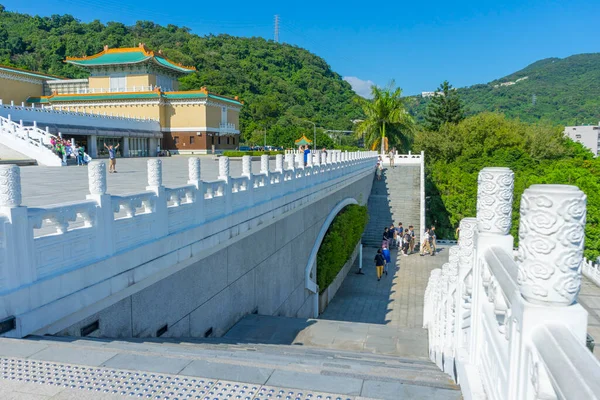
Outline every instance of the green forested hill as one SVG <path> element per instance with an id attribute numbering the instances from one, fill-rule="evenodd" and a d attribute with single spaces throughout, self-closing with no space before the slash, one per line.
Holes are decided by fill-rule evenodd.
<path id="1" fill-rule="evenodd" d="M 361 117 L 361 110 L 353 100 L 356 95 L 348 84 L 321 58 L 299 47 L 276 43 L 259 38 L 242 38 L 225 35 L 201 37 L 191 33 L 189 28 L 172 25 L 161 26 L 148 21 L 139 21 L 133 27 L 117 22 L 103 24 L 98 21 L 83 23 L 69 15 L 33 16 L 6 11 L 0 4 L 0 64 L 4 64 L 72 78 L 86 77 L 85 71 L 63 62 L 66 56 L 90 55 L 101 51 L 104 45 L 111 47 L 135 47 L 141 42 L 155 50 L 162 49 L 168 58 L 186 65 L 193 65 L 199 71 L 181 79 L 182 89 L 197 89 L 204 85 L 211 91 L 232 96 L 237 95 L 246 102 L 241 115 L 242 134 L 249 138 L 254 131 L 267 129 L 269 144 L 288 146 L 303 133 L 312 133 L 312 125 L 302 121 L 308 119 L 325 128 L 345 130 L 352 128 L 351 120 Z M 322 145 L 329 139 L 320 136 Z"/>
<path id="2" fill-rule="evenodd" d="M 540 60 L 515 73 L 489 83 L 457 89 L 469 115 L 485 111 L 495 111 L 503 113 L 509 117 L 517 117 L 526 122 L 546 121 L 562 125 L 595 124 L 600 120 L 600 53 L 574 55 L 563 59 L 551 58 Z M 429 100 L 416 95 L 411 101 L 411 112 L 421 121 L 425 107 Z M 513 85 L 494 87 L 506 82 L 512 82 L 527 77 Z"/>

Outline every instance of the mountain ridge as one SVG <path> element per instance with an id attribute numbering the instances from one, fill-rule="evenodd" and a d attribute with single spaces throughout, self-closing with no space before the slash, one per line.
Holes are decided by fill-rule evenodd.
<path id="1" fill-rule="evenodd" d="M 600 63 L 600 53 L 581 53 L 562 58 L 553 57 L 539 60 L 515 72 L 484 84 L 479 84 L 457 89 L 469 115 L 487 111 L 495 111 L 503 113 L 512 118 L 518 118 L 527 122 L 547 122 L 561 125 L 594 124 L 600 121 Z M 411 112 L 419 122 L 424 118 L 424 111 L 430 99 L 414 96 L 409 101 Z M 502 85 L 502 83 L 513 82 L 524 77 L 528 78 L 511 85 Z"/>

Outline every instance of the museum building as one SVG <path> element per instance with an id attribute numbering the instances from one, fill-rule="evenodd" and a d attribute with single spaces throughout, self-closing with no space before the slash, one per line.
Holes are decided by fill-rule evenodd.
<path id="1" fill-rule="evenodd" d="M 138 47 L 110 49 L 106 45 L 101 53 L 84 57 L 67 57 L 66 62 L 85 69 L 90 73 L 88 79 L 67 79 L 9 67 L 0 66 L 0 100 L 8 101 L 69 112 L 119 116 L 157 121 L 160 126 L 160 142 L 141 135 L 132 135 L 126 130 L 97 137 L 86 132 L 69 131 L 69 136 L 91 148 L 97 148 L 98 156 L 104 156 L 102 143 L 113 144 L 122 143 L 121 148 L 129 149 L 127 156 L 151 156 L 156 154 L 155 142 L 161 148 L 177 153 L 197 153 L 216 152 L 239 147 L 239 115 L 243 102 L 238 99 L 211 93 L 204 87 L 194 91 L 179 91 L 178 78 L 195 71 L 195 67 L 187 67 L 169 60 L 159 51 L 155 53 L 140 43 Z"/>

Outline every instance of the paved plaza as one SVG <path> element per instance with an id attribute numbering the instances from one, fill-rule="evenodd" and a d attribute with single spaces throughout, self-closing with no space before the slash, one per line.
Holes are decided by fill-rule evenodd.
<path id="1" fill-rule="evenodd" d="M 62 167 L 27 166 L 21 168 L 22 191 L 23 205 L 37 207 L 76 201 L 85 200 L 87 194 L 89 194 L 87 172 L 87 167 L 72 166 Z M 117 174 L 107 174 L 107 192 L 116 195 L 130 194 L 145 191 L 147 184 L 147 162 L 150 158 L 125 158 L 117 160 Z M 174 156 L 160 159 L 163 165 L 163 184 L 167 187 L 175 187 L 187 185 L 188 177 L 188 156 Z M 218 176 L 218 158 L 211 156 L 199 156 L 201 160 L 201 178 L 206 181 L 216 180 Z M 241 159 L 230 158 L 230 175 L 234 177 L 240 176 L 242 171 L 242 164 Z M 260 173 L 260 161 L 252 161 L 253 173 Z M 269 169 L 274 170 L 276 161 L 271 160 Z M 108 160 L 101 160 L 106 162 L 108 168 Z"/>

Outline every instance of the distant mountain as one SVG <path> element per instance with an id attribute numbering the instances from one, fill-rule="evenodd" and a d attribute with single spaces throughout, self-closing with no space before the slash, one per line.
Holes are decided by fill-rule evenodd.
<path id="1" fill-rule="evenodd" d="M 485 111 L 494 111 L 501 112 L 510 117 L 517 117 L 524 121 L 533 122 L 542 120 L 564 125 L 589 124 L 597 124 L 600 120 L 600 53 L 574 55 L 563 59 L 557 58 L 550 58 L 537 61 L 519 71 L 487 84 L 480 84 L 458 90 L 469 115 Z M 425 108 L 430 99 L 415 95 L 410 102 L 410 109 L 418 120 L 422 120 Z"/>

